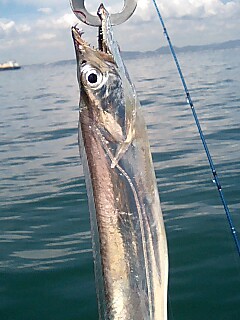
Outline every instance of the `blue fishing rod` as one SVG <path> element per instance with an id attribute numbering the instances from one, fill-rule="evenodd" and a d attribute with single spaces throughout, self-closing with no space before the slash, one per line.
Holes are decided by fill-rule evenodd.
<path id="1" fill-rule="evenodd" d="M 209 150 L 206 141 L 196 112 L 184 77 L 178 60 L 173 46 L 161 14 L 158 6 L 155 0 L 152 0 L 163 28 L 164 34 L 166 36 L 170 49 L 172 55 L 176 64 L 186 95 L 187 101 L 190 106 L 197 126 L 207 157 L 213 176 L 213 180 L 215 183 L 219 193 L 220 198 L 224 208 L 227 218 L 231 231 L 233 237 L 236 245 L 239 256 L 240 256 L 240 244 L 236 230 L 234 226 L 230 211 L 224 196 L 221 184 L 219 179 Z"/>

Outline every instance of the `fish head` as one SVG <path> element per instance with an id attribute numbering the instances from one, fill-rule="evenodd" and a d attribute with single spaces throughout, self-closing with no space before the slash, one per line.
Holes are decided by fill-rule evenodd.
<path id="1" fill-rule="evenodd" d="M 94 97 L 100 97 L 101 92 L 106 86 L 106 84 L 112 80 L 113 74 L 116 78 L 115 66 L 113 57 L 111 55 L 97 49 L 92 48 L 88 43 L 83 40 L 82 35 L 83 33 L 76 26 L 72 28 L 72 33 L 74 41 L 76 55 L 77 61 L 77 66 L 78 80 L 81 91 L 82 94 L 87 95 L 91 103 Z"/>
<path id="2" fill-rule="evenodd" d="M 117 140 L 122 140 L 122 131 L 119 126 L 123 126 L 124 128 L 125 115 L 122 79 L 119 73 L 117 65 L 112 54 L 90 47 L 82 38 L 82 32 L 73 26 L 72 30 L 77 60 L 77 72 L 80 91 L 80 113 L 87 109 L 88 111 L 88 117 L 91 117 L 92 122 L 100 128 L 105 130 Z"/>
<path id="3" fill-rule="evenodd" d="M 107 140 L 118 142 L 122 142 L 126 140 L 134 113 L 136 101 L 135 100 L 136 94 L 129 77 L 120 54 L 120 50 L 118 45 L 113 36 L 112 28 L 109 15 L 102 4 L 97 11 L 102 22 L 102 26 L 99 30 L 99 48 L 94 48 L 82 39 L 83 32 L 76 27 L 72 27 L 72 34 L 76 53 L 77 63 L 77 72 L 80 91 L 80 122 L 82 116 L 87 113 L 88 119 L 88 123 L 92 121 L 91 125 L 97 126 Z"/>

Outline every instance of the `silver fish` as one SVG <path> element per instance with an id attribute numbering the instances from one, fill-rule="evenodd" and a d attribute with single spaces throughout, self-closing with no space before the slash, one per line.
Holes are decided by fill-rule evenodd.
<path id="1" fill-rule="evenodd" d="M 99 49 L 92 49 L 82 38 L 82 32 L 76 27 L 71 28 L 76 52 L 78 80 L 80 88 L 80 101 L 79 140 L 88 194 L 93 247 L 96 286 L 100 319 L 127 320 L 167 320 L 167 312 L 168 257 L 166 236 L 146 128 L 135 89 L 130 79 L 121 57 L 118 45 L 113 36 L 109 15 L 102 4 L 97 11 L 102 23 L 99 41 Z"/>

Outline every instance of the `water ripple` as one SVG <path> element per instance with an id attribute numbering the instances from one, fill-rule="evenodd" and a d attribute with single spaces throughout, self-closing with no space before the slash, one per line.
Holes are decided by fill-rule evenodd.
<path id="1" fill-rule="evenodd" d="M 96 319 L 97 309 L 94 283 L 92 249 L 86 190 L 77 142 L 78 106 L 79 94 L 74 63 L 60 63 L 38 66 L 30 66 L 20 70 L 19 78 L 9 71 L 7 79 L 1 74 L 0 165 L 1 182 L 0 189 L 0 218 L 1 224 L 0 241 L 1 245 L 0 256 L 1 285 L 0 290 L 0 309 L 1 319 L 19 320 L 24 319 Z M 136 86 L 147 124 L 168 239 L 170 262 L 170 278 L 169 293 L 172 311 L 179 320 L 191 319 L 198 320 L 207 318 L 237 320 L 239 316 L 239 268 L 234 259 L 236 253 L 224 212 L 221 205 L 194 121 L 174 65 L 169 55 L 126 62 L 128 70 Z M 240 146 L 239 130 L 240 116 L 239 111 L 240 55 L 238 50 L 179 54 L 179 58 L 201 123 L 230 207 L 237 230 L 240 230 L 240 188 L 239 184 L 240 170 L 239 154 Z"/>

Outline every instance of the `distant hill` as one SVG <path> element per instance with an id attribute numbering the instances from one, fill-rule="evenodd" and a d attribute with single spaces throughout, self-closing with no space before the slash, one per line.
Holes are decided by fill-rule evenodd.
<path id="1" fill-rule="evenodd" d="M 193 46 L 175 47 L 174 45 L 174 48 L 177 53 L 186 52 L 196 52 L 210 50 L 211 50 L 232 49 L 240 47 L 240 39 L 238 40 L 233 40 L 221 43 L 217 43 L 205 45 L 197 45 Z M 169 54 L 170 52 L 169 46 L 165 46 L 160 48 L 153 51 L 147 51 L 143 52 L 135 51 L 123 51 L 122 54 L 123 58 L 128 59 L 132 59 L 148 57 L 157 55 L 162 54 Z"/>
<path id="2" fill-rule="evenodd" d="M 221 43 L 218 43 L 206 45 L 192 46 L 177 47 L 173 46 L 177 53 L 188 52 L 195 52 L 211 50 L 232 49 L 240 47 L 240 39 L 238 40 L 233 40 Z M 147 51 L 143 52 L 137 51 L 123 51 L 121 52 L 124 59 L 130 59 L 145 58 L 162 54 L 169 54 L 170 50 L 168 46 L 165 46 L 153 51 Z M 72 60 L 65 60 L 59 61 L 52 63 L 50 63 L 50 65 L 58 65 L 75 64 L 76 60 L 74 59 L 70 59 Z M 49 64 L 44 64 L 44 65 L 48 65 Z"/>

